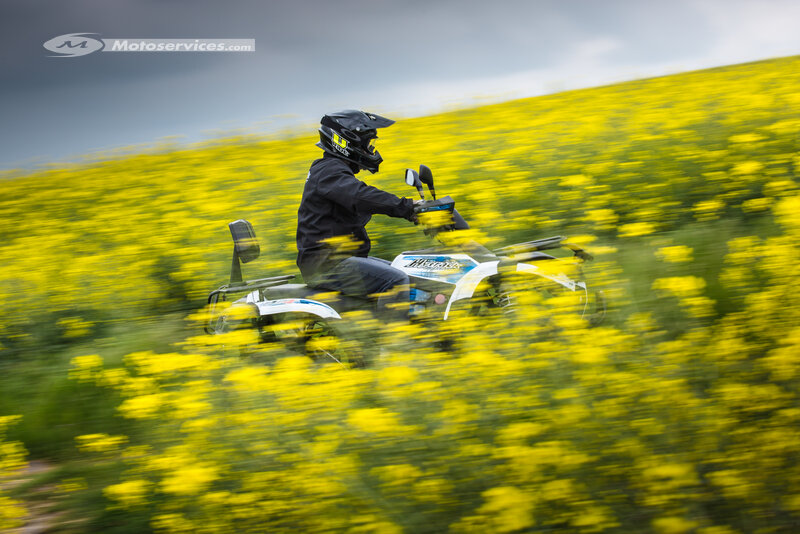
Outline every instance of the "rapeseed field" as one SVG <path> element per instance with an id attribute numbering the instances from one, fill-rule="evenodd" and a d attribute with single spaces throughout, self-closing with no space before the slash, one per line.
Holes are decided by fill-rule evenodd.
<path id="1" fill-rule="evenodd" d="M 379 174 L 359 178 L 400 195 L 415 195 L 403 182 L 403 169 L 424 163 L 432 169 L 440 195 L 450 194 L 473 229 L 467 236 L 493 247 L 562 234 L 596 256 L 583 266 L 589 287 L 603 291 L 609 303 L 605 322 L 594 326 L 580 318 L 571 299 L 531 290 L 531 280 L 515 279 L 516 313 L 460 313 L 450 320 L 386 326 L 362 311 L 346 315 L 370 362 L 363 370 L 321 363 L 276 344 L 258 344 L 248 329 L 214 337 L 203 334 L 205 296 L 228 277 L 232 245 L 226 223 L 243 217 L 254 224 L 263 256 L 244 267 L 249 278 L 294 273 L 296 212 L 308 166 L 318 155 L 315 130 L 282 139 L 233 138 L 198 147 L 171 148 L 26 172 L 6 171 L 0 200 L 1 308 L 0 474 L 20 471 L 26 452 L 79 466 L 90 462 L 108 469 L 65 472 L 52 499 L 63 508 L 81 502 L 58 531 L 255 532 L 639 532 L 712 534 L 790 532 L 800 528 L 800 311 L 795 290 L 800 267 L 800 56 L 570 92 L 405 120 L 382 132 L 379 149 L 386 159 Z M 374 254 L 386 258 L 432 242 L 408 222 L 375 217 L 370 226 Z M 63 380 L 51 402 L 84 406 L 68 428 L 30 408 L 54 372 Z M 24 523 L 28 497 L 0 486 L 0 526 L 11 529 Z M 185 326 L 147 338 L 153 326 L 178 316 Z M 115 340 L 132 337 L 123 353 Z"/>

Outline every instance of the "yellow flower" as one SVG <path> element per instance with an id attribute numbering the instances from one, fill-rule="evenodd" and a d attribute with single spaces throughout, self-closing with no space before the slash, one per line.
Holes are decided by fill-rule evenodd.
<path id="1" fill-rule="evenodd" d="M 78 448 L 91 452 L 108 452 L 117 450 L 122 445 L 128 441 L 127 437 L 121 435 L 113 436 L 103 433 L 97 433 L 95 434 L 87 434 L 78 436 L 75 438 L 78 443 Z"/>
<path id="2" fill-rule="evenodd" d="M 713 472 L 709 474 L 708 477 L 714 485 L 720 488 L 725 496 L 729 498 L 740 499 L 746 499 L 752 491 L 752 485 L 747 482 L 739 471 L 731 469 Z"/>
<path id="3" fill-rule="evenodd" d="M 592 180 L 586 176 L 581 174 L 576 175 L 568 176 L 561 178 L 560 184 L 562 187 L 573 188 L 579 188 L 591 184 Z"/>
<path id="4" fill-rule="evenodd" d="M 678 245 L 676 246 L 671 246 L 659 248 L 656 252 L 656 256 L 668 263 L 680 263 L 689 262 L 693 260 L 692 256 L 693 250 L 689 247 L 682 245 Z"/>
<path id="5" fill-rule="evenodd" d="M 405 366 L 392 366 L 381 370 L 379 379 L 383 385 L 389 388 L 392 388 L 413 382 L 418 378 L 419 374 L 415 369 Z"/>
<path id="6" fill-rule="evenodd" d="M 668 292 L 680 297 L 689 297 L 694 296 L 701 292 L 706 286 L 705 280 L 699 277 L 693 276 L 683 276 L 681 277 L 674 277 L 660 278 L 655 280 L 652 285 L 652 289 Z"/>
<path id="7" fill-rule="evenodd" d="M 736 164 L 733 169 L 733 173 L 739 175 L 748 175 L 758 173 L 764 166 L 761 162 L 755 161 L 747 161 Z"/>
<path id="8" fill-rule="evenodd" d="M 681 517 L 661 517 L 653 520 L 652 524 L 654 531 L 658 534 L 681 534 L 691 532 L 697 528 L 697 522 L 688 520 Z"/>
<path id="9" fill-rule="evenodd" d="M 574 485 L 571 479 L 559 479 L 555 480 L 552 480 L 541 486 L 541 497 L 546 500 L 564 500 L 573 497 L 575 493 Z"/>
<path id="10" fill-rule="evenodd" d="M 213 482 L 219 478 L 218 469 L 214 466 L 199 464 L 185 465 L 173 470 L 170 474 L 163 479 L 161 484 L 164 492 L 179 495 L 195 495 L 202 492 Z"/>
<path id="11" fill-rule="evenodd" d="M 95 379 L 102 370 L 103 364 L 103 360 L 101 356 L 97 355 L 76 356 L 70 362 L 72 366 L 69 373 L 70 378 L 76 379 L 80 381 L 94 381 Z"/>
<path id="12" fill-rule="evenodd" d="M 415 466 L 410 464 L 394 464 L 373 469 L 372 473 L 380 478 L 386 485 L 395 486 L 407 487 L 408 484 L 421 477 L 423 474 L 421 470 Z"/>
<path id="13" fill-rule="evenodd" d="M 651 234 L 655 231 L 655 227 L 652 223 L 646 222 L 639 222 L 635 223 L 631 223 L 623 225 L 619 227 L 619 233 L 620 237 L 637 237 Z"/>
<path id="14" fill-rule="evenodd" d="M 11 530 L 23 526 L 25 518 L 27 514 L 26 510 L 19 501 L 14 500 L 0 494 L 0 528 L 4 530 L 7 529 Z"/>
<path id="15" fill-rule="evenodd" d="M 402 426 L 397 419 L 396 415 L 383 408 L 366 408 L 353 411 L 349 414 L 347 419 L 349 424 L 360 431 L 375 434 L 392 434 L 398 431 Z"/>
<path id="16" fill-rule="evenodd" d="M 740 134 L 732 136 L 728 139 L 733 143 L 754 143 L 765 139 L 765 136 L 759 134 L 753 133 L 748 133 L 744 134 Z"/>
<path id="17" fill-rule="evenodd" d="M 575 527 L 579 528 L 583 531 L 604 531 L 619 526 L 619 523 L 613 519 L 613 515 L 608 508 L 599 506 L 590 505 L 580 508 L 579 514 L 571 519 L 570 524 Z"/>
<path id="18" fill-rule="evenodd" d="M 498 434 L 498 442 L 512 444 L 525 442 L 530 438 L 538 435 L 544 432 L 547 427 L 541 424 L 532 422 L 522 422 L 512 424 L 500 430 Z"/>
<path id="19" fill-rule="evenodd" d="M 533 526 L 534 522 L 533 510 L 534 506 L 532 497 L 519 489 L 511 486 L 501 486 L 487 490 L 482 494 L 486 502 L 477 510 L 482 515 L 487 516 L 492 526 L 491 531 L 500 533 L 513 532 Z"/>
<path id="20" fill-rule="evenodd" d="M 128 508 L 143 505 L 147 502 L 146 498 L 149 491 L 149 482 L 143 479 L 135 479 L 108 486 L 102 490 L 108 499 L 118 503 L 123 507 Z"/>
<path id="21" fill-rule="evenodd" d="M 702 201 L 695 204 L 692 209 L 695 213 L 695 218 L 701 221 L 713 220 L 719 218 L 721 212 L 725 206 L 723 202 L 717 199 L 711 199 L 713 200 Z"/>
<path id="22" fill-rule="evenodd" d="M 84 320 L 79 317 L 69 317 L 58 320 L 56 324 L 64 330 L 64 337 L 69 339 L 83 337 L 90 333 L 93 323 Z"/>
<path id="23" fill-rule="evenodd" d="M 267 388 L 266 379 L 267 371 L 264 367 L 248 366 L 230 372 L 225 378 L 226 381 L 232 382 L 237 389 L 245 391 L 261 391 Z"/>
<path id="24" fill-rule="evenodd" d="M 787 228 L 795 232 L 800 231 L 800 195 L 796 195 L 782 199 L 775 207 L 776 217 L 781 224 Z"/>
<path id="25" fill-rule="evenodd" d="M 755 198 L 747 200 L 742 203 L 742 210 L 747 213 L 760 212 L 768 210 L 773 201 L 769 198 Z"/>
<path id="26" fill-rule="evenodd" d="M 664 486 L 674 487 L 697 484 L 698 480 L 693 466 L 689 464 L 669 463 L 658 465 L 645 469 L 642 474 L 645 479 L 655 481 Z"/>
<path id="27" fill-rule="evenodd" d="M 154 393 L 156 394 L 142 395 L 127 399 L 120 405 L 119 410 L 124 416 L 130 418 L 143 419 L 155 417 L 160 409 L 163 405 L 165 400 L 165 395 L 160 393 Z"/>

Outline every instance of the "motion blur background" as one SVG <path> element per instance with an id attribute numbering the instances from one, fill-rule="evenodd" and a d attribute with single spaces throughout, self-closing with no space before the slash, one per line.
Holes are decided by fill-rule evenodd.
<path id="1" fill-rule="evenodd" d="M 800 308 L 796 304 L 800 234 L 800 92 L 800 5 L 790 1 L 553 2 L 391 1 L 293 2 L 120 1 L 30 2 L 10 0 L 0 6 L 0 117 L 0 396 L 0 528 L 13 532 L 637 532 L 717 534 L 796 531 L 800 520 L 800 389 Z M 411 325 L 385 326 L 363 311 L 346 314 L 347 342 L 361 348 L 370 365 L 360 370 L 311 360 L 291 343 L 259 343 L 252 328 L 212 337 L 203 333 L 207 293 L 229 279 L 231 247 L 227 223 L 243 217 L 254 224 L 263 256 L 244 267 L 246 278 L 294 273 L 296 209 L 310 161 L 318 157 L 316 122 L 325 111 L 359 107 L 400 119 L 381 137 L 382 172 L 359 177 L 397 194 L 414 195 L 403 183 L 404 168 L 430 165 L 440 194 L 450 194 L 473 229 L 450 236 L 477 240 L 492 248 L 560 234 L 595 255 L 582 269 L 590 290 L 603 290 L 609 303 L 605 323 L 591 326 L 576 313 L 575 294 L 559 294 L 537 277 L 502 277 L 518 304 L 513 314 L 500 313 L 489 298 L 443 323 L 440 308 Z M 41 44 L 58 35 L 85 32 L 105 38 L 255 38 L 255 53 L 96 53 L 74 58 L 51 58 Z M 386 257 L 436 244 L 408 222 L 376 216 L 370 224 L 374 255 Z M 553 270 L 578 271 L 570 256 L 552 263 Z M 275 330 L 297 332 L 294 321 Z"/>

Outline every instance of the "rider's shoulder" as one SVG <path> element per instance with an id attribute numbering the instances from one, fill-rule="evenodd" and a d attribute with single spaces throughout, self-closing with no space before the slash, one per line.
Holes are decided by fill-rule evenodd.
<path id="1" fill-rule="evenodd" d="M 335 157 L 324 157 L 314 161 L 311 165 L 310 170 L 310 174 L 331 173 L 343 173 L 351 175 L 353 174 L 352 170 L 346 161 Z"/>

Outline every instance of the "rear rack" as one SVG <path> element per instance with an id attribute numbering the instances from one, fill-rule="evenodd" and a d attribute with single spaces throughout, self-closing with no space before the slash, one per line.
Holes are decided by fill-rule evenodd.
<path id="1" fill-rule="evenodd" d="M 231 286 L 230 284 L 224 285 L 209 294 L 208 303 L 212 303 L 212 298 L 221 294 L 225 295 L 229 293 L 248 291 L 281 285 L 295 278 L 295 275 L 283 275 L 281 276 L 271 277 L 253 280 L 244 281 L 243 284 Z"/>
<path id="2" fill-rule="evenodd" d="M 211 306 L 210 313 L 212 317 L 221 294 L 224 302 L 226 294 L 234 293 L 249 292 L 260 289 L 282 285 L 295 278 L 295 275 L 283 275 L 279 276 L 244 281 L 237 285 L 226 284 L 211 292 L 208 297 L 208 304 Z M 210 334 L 214 332 L 211 325 L 213 317 L 205 328 L 206 333 Z"/>

